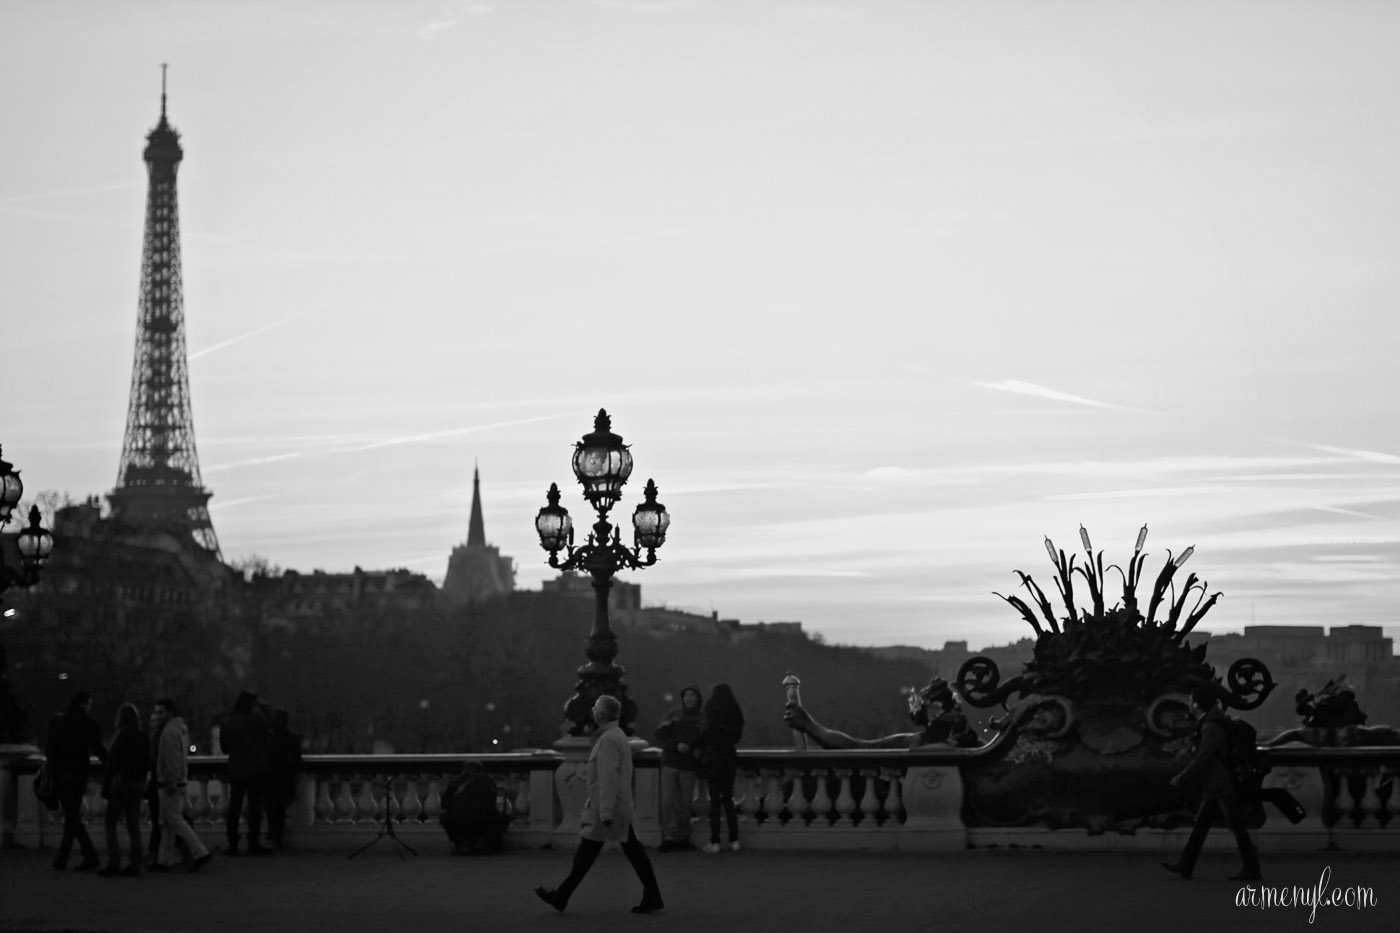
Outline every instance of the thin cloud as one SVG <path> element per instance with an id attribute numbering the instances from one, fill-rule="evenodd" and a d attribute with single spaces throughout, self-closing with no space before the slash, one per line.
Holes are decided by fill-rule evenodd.
<path id="1" fill-rule="evenodd" d="M 631 12 L 644 14 L 686 9 L 693 7 L 692 0 L 592 0 L 593 6 L 624 12 Z"/>
<path id="2" fill-rule="evenodd" d="M 515 426 L 562 418 L 573 413 L 560 413 L 529 418 L 449 429 L 440 431 L 391 438 L 357 446 L 340 448 L 328 451 L 328 453 L 354 453 L 387 447 L 435 440 L 499 428 Z"/>
<path id="3" fill-rule="evenodd" d="M 496 8 L 494 4 L 477 0 L 456 0 L 444 4 L 438 18 L 418 28 L 415 33 L 422 41 L 431 41 L 444 32 L 460 25 L 459 15 L 483 15 L 495 12 Z"/>
<path id="4" fill-rule="evenodd" d="M 69 197 L 78 197 L 93 194 L 130 190 L 142 187 L 140 183 L 127 183 L 79 188 L 23 194 L 11 195 L 0 197 L 0 206 L 10 206 L 24 203 Z"/>
<path id="5" fill-rule="evenodd" d="M 1015 380 L 1003 380 L 998 382 L 974 382 L 973 385 L 983 388 L 1101 408 L 1142 413 L 1144 410 L 1127 406 L 1099 401 L 1055 390 L 1038 384 Z"/>
<path id="6" fill-rule="evenodd" d="M 301 452 L 293 452 L 269 456 L 253 458 L 212 466 L 202 470 L 206 475 L 244 467 L 280 462 L 303 457 L 305 454 Z"/>
<path id="7" fill-rule="evenodd" d="M 1307 444 L 1306 446 L 1312 449 L 1327 453 L 1335 454 L 1367 462 L 1390 464 L 1400 464 L 1400 456 L 1391 454 L 1360 449 L 1344 448 L 1326 445 L 1314 444 Z"/>
<path id="8" fill-rule="evenodd" d="M 193 361 L 224 348 L 241 342 L 271 330 L 281 327 L 318 309 L 306 309 L 275 322 L 238 335 L 190 354 L 188 360 Z"/>

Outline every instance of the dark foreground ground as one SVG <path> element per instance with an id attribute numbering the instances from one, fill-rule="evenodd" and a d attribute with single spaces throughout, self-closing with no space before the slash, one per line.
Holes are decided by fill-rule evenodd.
<path id="1" fill-rule="evenodd" d="M 146 875 L 139 879 L 109 879 L 49 867 L 53 851 L 0 852 L 0 930 L 91 931 L 468 931 L 647 929 L 704 933 L 777 933 L 790 930 L 991 931 L 1121 930 L 1129 933 L 1318 930 L 1400 930 L 1400 854 L 1319 853 L 1266 858 L 1265 884 L 1313 889 L 1328 868 L 1331 886 L 1369 887 L 1377 906 L 1319 908 L 1312 923 L 1307 907 L 1262 909 L 1234 905 L 1240 885 L 1225 880 L 1237 864 L 1232 856 L 1208 853 L 1190 883 L 1166 874 L 1153 855 L 994 849 L 939 854 L 774 852 L 652 854 L 668 908 L 660 914 L 633 917 L 628 910 L 639 898 L 639 886 L 618 849 L 607 849 L 565 913 L 557 914 L 532 895 L 534 884 L 555 884 L 568 872 L 569 851 L 513 851 L 498 856 L 451 857 L 434 849 L 400 861 L 386 839 L 355 860 L 329 852 L 282 853 L 258 859 L 217 856 L 203 874 Z"/>

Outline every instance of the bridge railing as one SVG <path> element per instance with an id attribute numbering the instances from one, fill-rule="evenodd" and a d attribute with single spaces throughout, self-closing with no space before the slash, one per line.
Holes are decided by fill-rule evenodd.
<path id="1" fill-rule="evenodd" d="M 1079 829 L 967 826 L 962 816 L 962 770 L 975 764 L 975 750 L 934 747 L 914 750 L 855 750 L 741 749 L 734 793 L 745 845 L 762 848 L 919 850 L 1014 845 L 1054 848 L 1174 848 L 1183 844 L 1187 828 L 1092 836 Z M 508 846 L 571 846 L 584 796 L 587 741 L 559 748 L 484 755 L 307 755 L 296 782 L 297 796 L 288 809 L 287 842 L 294 847 L 331 851 L 351 848 L 390 819 L 397 833 L 446 850 L 445 837 L 438 826 L 442 791 L 468 758 L 479 761 L 499 784 L 499 805 L 513 815 Z M 1279 747 L 1263 750 L 1273 767 L 1264 785 L 1286 787 L 1307 809 L 1305 820 L 1293 826 L 1274 811 L 1256 835 L 1268 849 L 1373 848 L 1400 850 L 1400 826 L 1392 796 L 1394 775 L 1400 771 L 1400 746 L 1354 748 Z M 34 796 L 33 778 L 43 759 L 32 746 L 0 746 L 0 812 L 6 844 L 53 846 L 61 834 L 62 818 L 43 807 Z M 190 760 L 187 817 L 208 842 L 222 839 L 227 805 L 226 758 L 197 755 Z M 660 842 L 659 751 L 635 741 L 637 833 L 649 845 Z M 95 776 L 84 799 L 84 817 L 90 830 L 102 827 L 105 805 Z M 696 843 L 707 841 L 709 802 L 701 780 L 693 806 Z M 1227 833 L 1215 833 L 1209 845 L 1230 845 Z"/>

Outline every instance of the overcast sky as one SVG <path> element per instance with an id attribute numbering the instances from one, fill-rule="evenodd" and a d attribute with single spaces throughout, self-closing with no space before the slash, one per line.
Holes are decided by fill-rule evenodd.
<path id="1" fill-rule="evenodd" d="M 223 554 L 300 570 L 407 567 L 441 580 L 452 547 L 466 540 L 473 464 L 480 464 L 487 539 L 517 560 L 522 587 L 551 576 L 531 523 L 553 480 L 582 528 L 588 511 L 569 470 L 570 449 L 604 406 L 637 460 L 621 519 L 653 476 L 674 519 L 659 565 L 634 575 L 646 601 L 752 621 L 798 620 L 833 641 L 861 644 L 1003 643 L 1031 632 L 991 591 L 1012 592 L 1019 568 L 1050 584 L 1042 537 L 1075 547 L 1082 522 L 1110 561 L 1126 561 L 1140 525 L 1150 525 L 1148 572 L 1193 543 L 1192 569 L 1224 594 L 1204 628 L 1223 632 L 1254 624 L 1396 624 L 1400 592 L 1400 402 L 1395 371 L 1400 290 L 1400 5 L 1376 2 L 884 2 L 873 0 L 79 2 L 0 1 L 0 442 L 31 492 L 107 493 L 117 479 L 134 346 L 146 177 L 141 152 L 160 110 L 160 63 L 169 62 L 168 114 L 184 145 L 179 196 L 191 386 L 199 457 Z"/>

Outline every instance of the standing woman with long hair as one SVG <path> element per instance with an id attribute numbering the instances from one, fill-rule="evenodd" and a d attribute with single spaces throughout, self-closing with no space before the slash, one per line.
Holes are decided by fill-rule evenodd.
<path id="1" fill-rule="evenodd" d="M 703 851 L 714 854 L 720 851 L 720 813 L 722 807 L 726 818 L 729 837 L 728 849 L 739 851 L 737 815 L 733 795 L 737 766 L 737 745 L 743 734 L 744 717 L 732 690 L 726 683 L 715 684 L 702 712 L 701 767 L 707 780 L 710 803 L 710 841 Z"/>
<path id="2" fill-rule="evenodd" d="M 116 719 L 116 733 L 109 751 L 104 780 L 103 795 L 107 800 L 105 824 L 108 865 L 98 873 L 105 876 L 140 876 L 142 854 L 140 820 L 140 807 L 144 793 L 149 762 L 149 743 L 141 727 L 137 709 L 132 703 L 125 703 L 119 708 Z M 123 870 L 118 839 L 118 825 L 125 822 L 130 845 L 129 865 Z"/>

